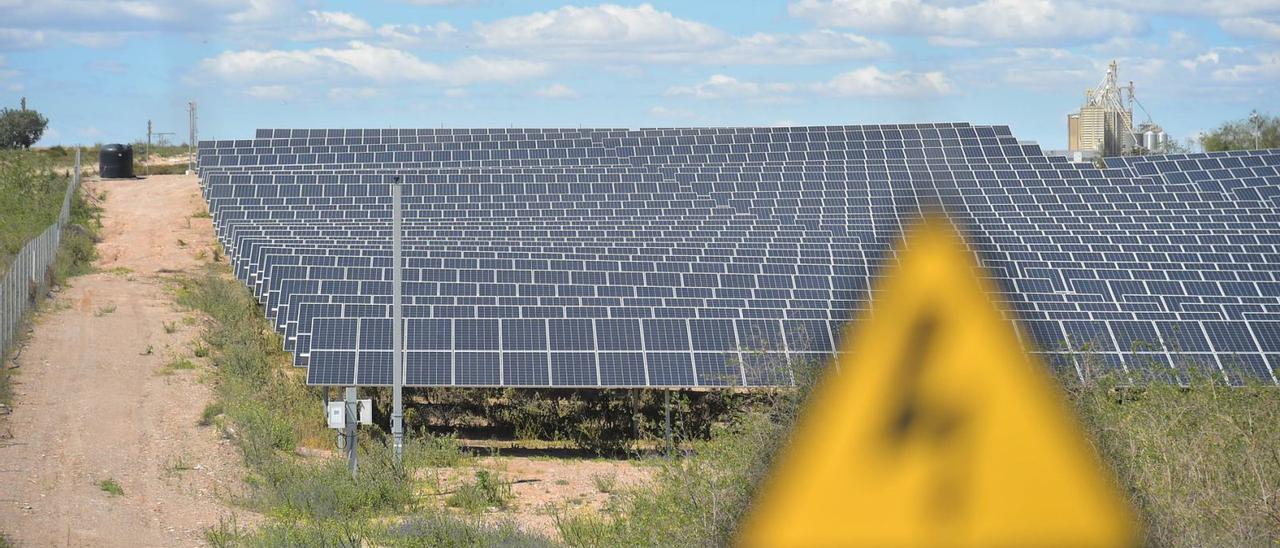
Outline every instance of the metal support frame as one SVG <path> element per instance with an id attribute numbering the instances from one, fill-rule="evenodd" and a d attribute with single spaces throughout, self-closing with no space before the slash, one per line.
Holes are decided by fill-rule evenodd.
<path id="1" fill-rule="evenodd" d="M 394 459 L 398 466 L 402 461 L 404 436 L 403 416 L 404 354 L 402 302 L 402 220 L 401 202 L 402 198 L 402 182 L 397 176 L 391 186 L 392 203 L 393 298 L 392 302 L 393 316 L 392 338 L 393 352 L 393 400 L 391 418 L 391 430 L 393 437 L 393 445 Z"/>
<path id="2" fill-rule="evenodd" d="M 667 453 L 669 457 L 674 455 L 674 444 L 672 435 L 670 390 L 664 390 L 664 428 Z"/>
<path id="3" fill-rule="evenodd" d="M 358 470 L 357 442 L 358 412 L 359 408 L 358 397 L 358 387 L 351 386 L 345 388 L 344 398 L 345 404 L 345 445 L 349 462 L 349 467 L 353 480 L 356 478 Z"/>

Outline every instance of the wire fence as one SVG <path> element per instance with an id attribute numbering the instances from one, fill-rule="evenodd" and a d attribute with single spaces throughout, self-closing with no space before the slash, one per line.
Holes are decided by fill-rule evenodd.
<path id="1" fill-rule="evenodd" d="M 81 183 L 81 152 L 77 148 L 74 168 L 65 193 L 58 219 L 39 235 L 26 244 L 14 257 L 0 284 L 0 357 L 6 356 L 17 339 L 25 316 L 38 302 L 39 295 L 48 290 L 51 281 L 50 270 L 56 258 L 64 227 L 69 223 L 72 200 Z"/>

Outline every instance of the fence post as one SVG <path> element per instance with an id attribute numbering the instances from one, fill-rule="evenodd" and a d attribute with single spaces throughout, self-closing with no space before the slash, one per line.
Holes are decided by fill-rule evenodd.
<path id="1" fill-rule="evenodd" d="M 52 266 L 56 258 L 60 245 L 62 229 L 69 222 L 72 200 L 81 183 L 82 151 L 77 146 L 73 171 L 70 176 L 61 207 L 56 221 L 23 246 L 0 276 L 0 360 L 6 355 L 10 346 L 16 339 L 24 315 L 34 304 L 45 287 L 45 275 Z M 31 294 L 33 283 L 36 295 Z"/>

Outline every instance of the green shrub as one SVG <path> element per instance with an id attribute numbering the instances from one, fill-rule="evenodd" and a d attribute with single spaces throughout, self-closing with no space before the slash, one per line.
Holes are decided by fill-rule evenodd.
<path id="1" fill-rule="evenodd" d="M 223 414 L 224 407 L 221 402 L 215 401 L 206 405 L 201 414 L 201 418 L 198 423 L 201 426 L 211 426 L 216 417 Z"/>
<path id="2" fill-rule="evenodd" d="M 1069 380 L 1065 383 L 1081 421 L 1103 460 L 1109 464 L 1141 517 L 1149 544 L 1164 546 L 1232 546 L 1272 544 L 1280 540 L 1280 392 L 1274 387 L 1227 387 L 1220 380 L 1197 378 L 1187 387 L 1157 381 L 1137 387 L 1123 386 L 1106 377 L 1087 387 Z"/>
<path id="3" fill-rule="evenodd" d="M 378 545 L 409 548 L 462 548 L 478 546 L 500 546 L 510 548 L 549 548 L 556 545 L 546 539 L 521 532 L 514 524 L 505 521 L 494 524 L 472 518 L 460 517 L 434 512 L 408 519 L 387 529 L 378 539 Z"/>
<path id="4" fill-rule="evenodd" d="M 510 484 L 502 481 L 498 474 L 485 470 L 476 470 L 474 482 L 464 483 L 457 488 L 455 492 L 446 499 L 446 504 L 451 507 L 461 508 L 473 512 L 481 512 L 488 508 L 506 508 L 513 497 Z"/>
<path id="5" fill-rule="evenodd" d="M 109 478 L 98 482 L 98 487 L 103 491 L 113 496 L 124 496 L 124 491 L 118 482 L 113 479 Z"/>
<path id="6" fill-rule="evenodd" d="M 415 468 L 431 468 L 454 467 L 460 465 L 468 458 L 454 435 L 440 436 L 434 436 L 424 431 L 415 436 L 406 436 L 404 451 L 404 460 L 406 467 Z"/>

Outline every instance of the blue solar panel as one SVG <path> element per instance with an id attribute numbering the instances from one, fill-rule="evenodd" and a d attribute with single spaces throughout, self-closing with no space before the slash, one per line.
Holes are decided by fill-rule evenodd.
<path id="1" fill-rule="evenodd" d="M 788 362 L 826 359 L 836 347 L 845 320 L 870 307 L 875 277 L 896 259 L 893 248 L 910 218 L 940 203 L 963 229 L 1027 343 L 1059 371 L 1089 374 L 1094 367 L 1141 377 L 1184 379 L 1204 373 L 1234 382 L 1273 381 L 1280 336 L 1272 318 L 1280 317 L 1280 150 L 1107 159 L 1105 170 L 1045 155 L 1037 146 L 1018 142 L 1007 128 L 948 123 L 787 128 L 412 130 L 259 130 L 252 140 L 201 142 L 199 160 L 202 189 L 236 275 L 250 286 L 312 384 L 390 383 L 390 183 L 404 182 L 407 382 L 412 385 L 600 386 L 772 386 L 792 383 Z"/>

